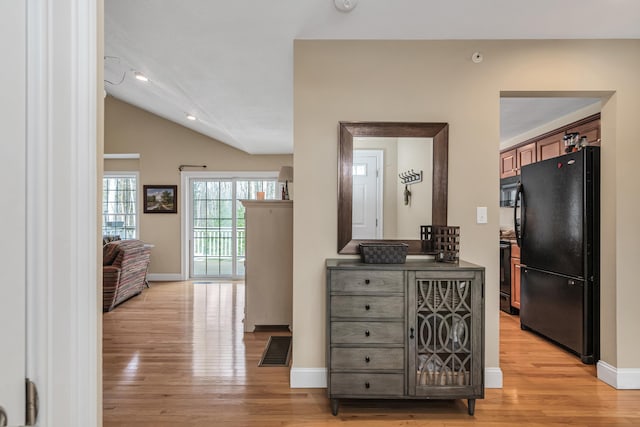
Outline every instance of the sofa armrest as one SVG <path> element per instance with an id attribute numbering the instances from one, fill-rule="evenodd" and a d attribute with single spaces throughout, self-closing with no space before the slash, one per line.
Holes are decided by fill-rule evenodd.
<path id="1" fill-rule="evenodd" d="M 121 272 L 121 268 L 114 266 L 103 266 L 103 287 L 109 286 L 109 285 L 113 286 L 117 284 L 119 280 Z"/>

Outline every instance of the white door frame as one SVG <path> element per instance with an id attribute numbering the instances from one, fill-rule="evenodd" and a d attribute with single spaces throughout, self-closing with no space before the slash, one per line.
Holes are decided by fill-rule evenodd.
<path id="1" fill-rule="evenodd" d="M 99 243 L 97 189 L 99 185 L 97 142 L 98 102 L 102 102 L 102 83 L 98 84 L 98 33 L 101 29 L 103 0 L 40 0 L 25 2 L 27 13 L 27 108 L 25 113 L 27 120 L 27 227 L 26 251 L 27 273 L 27 374 L 38 386 L 40 407 L 37 425 L 51 427 L 101 426 L 101 296 L 98 278 L 97 254 Z"/>
<path id="2" fill-rule="evenodd" d="M 8 82 L 3 91 L 3 99 L 0 105 L 0 129 L 2 140 L 0 144 L 0 155 L 4 161 L 0 173 L 0 179 L 7 187 L 3 196 L 0 200 L 0 208 L 5 229 L 3 235 L 5 244 L 0 247 L 0 266 L 3 272 L 2 284 L 0 284 L 0 365 L 0 405 L 7 416 L 9 425 L 23 424 L 25 416 L 26 338 L 26 218 L 26 113 L 26 10 L 22 0 L 3 0 L 0 4 L 0 19 L 3 25 L 3 36 L 0 40 L 0 51 L 3 57 L 3 65 L 0 69 L 0 81 Z"/>
<path id="3" fill-rule="evenodd" d="M 384 177 L 384 150 L 380 149 L 354 149 L 353 154 L 354 160 L 356 156 L 356 152 L 360 154 L 372 156 L 372 155 L 376 157 L 376 215 L 377 222 L 376 229 L 376 239 L 383 239 L 384 221 L 383 213 L 384 209 L 383 195 Z"/>

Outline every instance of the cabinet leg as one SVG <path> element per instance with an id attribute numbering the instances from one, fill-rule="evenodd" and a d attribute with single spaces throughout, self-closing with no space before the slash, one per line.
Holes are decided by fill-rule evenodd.
<path id="1" fill-rule="evenodd" d="M 594 364 L 594 359 L 593 355 L 589 355 L 587 356 L 581 355 L 581 360 L 583 364 Z"/>
<path id="2" fill-rule="evenodd" d="M 476 399 L 468 399 L 468 413 L 471 417 L 472 416 L 474 415 Z"/>
<path id="3" fill-rule="evenodd" d="M 333 416 L 337 416 L 339 409 L 339 400 L 337 399 L 330 399 L 331 411 Z"/>

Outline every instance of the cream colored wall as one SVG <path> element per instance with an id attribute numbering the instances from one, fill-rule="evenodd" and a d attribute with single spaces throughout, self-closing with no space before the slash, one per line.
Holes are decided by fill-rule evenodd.
<path id="1" fill-rule="evenodd" d="M 432 202 L 433 146 L 432 139 L 416 138 L 399 138 L 398 143 L 398 173 L 407 172 L 413 170 L 417 172 L 423 171 L 424 182 L 407 185 L 411 193 L 409 204 L 405 204 L 404 199 L 405 185 L 401 183 L 398 177 L 394 177 L 397 188 L 397 202 L 396 200 L 398 238 L 411 240 L 420 239 L 420 225 L 432 225 Z"/>
<path id="2" fill-rule="evenodd" d="M 635 187 L 640 180 L 640 168 L 635 164 L 640 155 L 637 137 L 640 133 L 640 80 L 636 77 L 640 64 L 640 41 L 332 41 L 297 40 L 294 45 L 294 163 L 298 193 L 294 210 L 294 368 L 321 368 L 325 366 L 325 258 L 337 257 L 337 125 L 340 120 L 367 121 L 428 121 L 449 123 L 449 182 L 448 224 L 461 226 L 461 258 L 486 267 L 486 367 L 499 367 L 498 250 L 499 222 L 498 205 L 499 99 L 501 91 L 520 91 L 523 97 L 541 91 L 563 91 L 557 95 L 602 96 L 602 137 L 603 141 L 601 294 L 602 298 L 602 359 L 615 367 L 640 367 L 640 345 L 635 328 L 640 322 L 640 312 L 635 307 L 640 298 L 634 266 L 640 255 L 638 247 L 640 198 Z M 475 224 L 475 206 L 487 206 L 489 223 L 484 225 Z M 482 52 L 485 61 L 476 65 L 470 58 L 474 51 Z"/>
<path id="3" fill-rule="evenodd" d="M 140 167 L 140 159 L 104 159 L 104 170 L 111 172 L 124 172 L 139 171 Z"/>
<path id="4" fill-rule="evenodd" d="M 139 180 L 139 188 L 146 184 L 156 185 L 178 185 L 178 197 L 182 199 L 184 189 L 180 188 L 180 173 L 177 168 L 182 164 L 207 164 L 206 171 L 278 171 L 282 165 L 292 165 L 292 155 L 251 155 L 111 97 L 107 97 L 105 105 L 105 153 L 111 154 L 124 153 L 140 153 L 140 159 L 136 161 L 125 161 L 109 160 L 105 161 L 105 171 L 111 166 L 116 170 L 132 170 L 131 166 L 138 162 Z M 180 274 L 180 220 L 182 213 L 179 207 L 178 214 L 148 214 L 140 213 L 140 239 L 155 245 L 151 256 L 150 274 Z"/>

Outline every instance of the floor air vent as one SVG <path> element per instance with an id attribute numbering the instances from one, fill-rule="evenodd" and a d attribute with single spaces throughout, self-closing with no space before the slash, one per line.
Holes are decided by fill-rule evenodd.
<path id="1" fill-rule="evenodd" d="M 291 352 L 291 336 L 270 336 L 269 340 L 264 351 L 261 359 L 258 366 L 288 366 Z"/>

